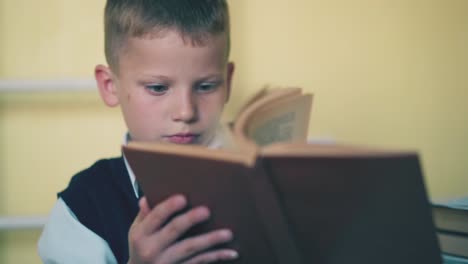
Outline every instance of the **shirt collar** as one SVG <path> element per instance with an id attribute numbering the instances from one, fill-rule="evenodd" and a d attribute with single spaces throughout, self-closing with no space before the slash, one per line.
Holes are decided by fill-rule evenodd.
<path id="1" fill-rule="evenodd" d="M 125 165 L 126 168 L 135 194 L 138 199 L 139 197 L 139 187 L 132 169 L 131 168 L 124 154 L 123 157 Z M 123 145 L 127 145 L 130 140 L 130 137 L 128 132 L 124 135 L 123 144 Z"/>

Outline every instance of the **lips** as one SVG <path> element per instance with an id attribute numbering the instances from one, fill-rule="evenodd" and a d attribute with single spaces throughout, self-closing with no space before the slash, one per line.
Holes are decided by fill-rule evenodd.
<path id="1" fill-rule="evenodd" d="M 195 143 L 199 136 L 198 134 L 186 133 L 179 133 L 181 134 L 176 134 L 168 136 L 166 136 L 166 139 L 170 142 L 176 144 L 190 144 Z"/>

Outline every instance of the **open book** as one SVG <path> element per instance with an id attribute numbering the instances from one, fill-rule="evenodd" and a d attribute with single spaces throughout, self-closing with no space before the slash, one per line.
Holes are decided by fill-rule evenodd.
<path id="1" fill-rule="evenodd" d="M 261 92 L 243 107 L 233 124 L 232 135 L 236 147 L 229 149 L 207 149 L 202 147 L 133 142 L 123 147 L 124 154 L 131 166 L 141 187 L 151 206 L 176 193 L 184 193 L 192 206 L 207 205 L 212 213 L 211 219 L 189 231 L 187 236 L 203 233 L 217 228 L 229 228 L 233 231 L 235 240 L 226 246 L 239 250 L 240 258 L 233 263 L 269 263 L 274 264 L 317 263 L 392 263 L 441 263 L 440 255 L 417 154 L 410 152 L 387 151 L 355 146 L 306 143 L 312 96 L 304 93 L 298 88 L 287 88 Z"/>

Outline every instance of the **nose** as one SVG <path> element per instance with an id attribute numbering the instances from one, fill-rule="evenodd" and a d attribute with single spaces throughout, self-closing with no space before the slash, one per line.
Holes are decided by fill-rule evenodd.
<path id="1" fill-rule="evenodd" d="M 172 116 L 173 121 L 187 123 L 191 123 L 196 121 L 198 117 L 198 108 L 196 99 L 192 92 L 184 91 L 179 94 L 174 103 L 174 108 Z"/>

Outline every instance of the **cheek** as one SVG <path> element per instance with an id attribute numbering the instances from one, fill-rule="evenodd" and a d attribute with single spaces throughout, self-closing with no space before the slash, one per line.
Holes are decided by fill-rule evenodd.
<path id="1" fill-rule="evenodd" d="M 215 96 L 211 96 L 202 101 L 200 105 L 202 114 L 205 118 L 207 122 L 218 122 L 219 119 L 222 113 L 225 103 L 225 95 L 220 93 L 221 94 L 219 94 Z"/>
<path id="2" fill-rule="evenodd" d="M 126 115 L 129 120 L 134 128 L 142 129 L 146 129 L 150 128 L 155 124 L 160 124 L 164 113 L 164 109 L 163 104 L 149 100 L 145 97 L 140 97 L 134 93 L 129 95 L 130 100 L 126 101 L 125 105 L 121 105 L 124 107 L 125 106 Z"/>

